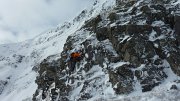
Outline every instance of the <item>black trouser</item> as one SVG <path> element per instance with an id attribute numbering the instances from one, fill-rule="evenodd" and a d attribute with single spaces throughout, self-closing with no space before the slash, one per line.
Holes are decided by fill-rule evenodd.
<path id="1" fill-rule="evenodd" d="M 75 68 L 76 64 L 76 63 L 77 62 L 72 59 L 70 59 L 70 61 L 68 63 L 69 72 L 73 72 Z"/>
<path id="2" fill-rule="evenodd" d="M 71 65 L 70 70 L 73 72 L 75 68 L 76 64 L 76 62 L 75 61 L 71 61 Z"/>
<path id="3" fill-rule="evenodd" d="M 81 57 L 76 57 L 78 58 L 70 58 L 69 65 L 70 66 L 68 66 L 71 72 L 73 72 L 76 66 L 76 62 L 80 61 L 81 59 Z"/>

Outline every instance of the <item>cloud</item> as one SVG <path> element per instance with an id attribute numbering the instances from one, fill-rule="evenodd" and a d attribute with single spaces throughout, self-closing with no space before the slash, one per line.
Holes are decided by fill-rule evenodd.
<path id="1" fill-rule="evenodd" d="M 0 35 L 0 43 L 4 43 L 13 42 L 10 40 L 14 39 L 14 37 L 12 33 L 8 31 L 0 29 L 0 33 L 3 33 L 5 35 Z"/>
<path id="2" fill-rule="evenodd" d="M 0 0 L 0 43 L 15 42 L 23 41 L 24 40 L 29 39 L 50 28 L 73 18 L 85 8 L 93 3 L 94 0 Z"/>

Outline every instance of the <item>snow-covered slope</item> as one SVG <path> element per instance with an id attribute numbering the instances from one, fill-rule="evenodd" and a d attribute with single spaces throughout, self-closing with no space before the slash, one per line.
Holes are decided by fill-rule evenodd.
<path id="1" fill-rule="evenodd" d="M 60 56 L 61 51 L 62 53 L 63 47 L 64 45 L 68 36 L 74 33 L 79 29 L 81 28 L 85 21 L 95 16 L 101 11 L 103 2 L 107 2 L 104 0 L 100 0 L 96 5 L 89 9 L 88 10 L 84 10 L 81 14 L 72 21 L 70 23 L 66 23 L 46 32 L 41 34 L 33 39 L 25 41 L 20 43 L 8 44 L 0 45 L 0 100 L 3 101 L 24 101 L 28 100 L 28 101 L 32 99 L 32 96 L 37 88 L 37 86 L 35 83 L 36 76 L 39 75 L 35 72 L 37 71 L 36 65 L 37 65 L 44 59 L 51 55 L 56 55 L 56 54 Z M 109 5 L 107 6 L 111 6 L 111 4 Z"/>
<path id="2" fill-rule="evenodd" d="M 171 49 L 168 47 L 173 47 L 172 43 L 166 43 L 170 46 L 167 46 L 163 40 L 169 40 L 170 42 L 176 38 L 174 34 L 174 29 L 171 28 L 171 21 L 166 21 L 160 18 L 158 14 L 161 14 L 159 10 L 164 10 L 164 6 L 152 4 L 150 2 L 157 2 L 153 0 L 103 0 L 97 0 L 91 9 L 85 10 L 78 16 L 69 23 L 66 23 L 46 32 L 41 34 L 33 39 L 21 43 L 2 45 L 0 45 L 0 100 L 5 101 L 32 101 L 32 97 L 34 101 L 94 101 L 178 101 L 180 98 L 180 93 L 178 93 L 180 88 L 180 78 L 173 73 L 167 60 L 171 54 Z M 68 67 L 65 61 L 68 57 L 62 57 L 69 51 L 73 51 L 74 49 L 79 47 L 83 49 L 84 56 L 82 61 L 76 65 L 76 71 L 70 75 L 68 73 Z M 178 5 L 180 2 L 176 1 L 165 5 L 167 7 L 174 5 Z M 149 18 L 146 16 L 151 12 L 153 16 Z M 115 3 L 119 3 L 120 7 L 115 7 Z M 173 50 L 179 50 L 179 47 Z M 155 41 L 160 40 L 160 43 Z"/>
<path id="3" fill-rule="evenodd" d="M 57 54 L 61 52 L 63 47 L 63 42 L 64 44 L 68 35 L 68 34 L 72 34 L 71 32 L 62 34 L 46 42 L 45 41 L 53 35 L 58 33 L 60 32 L 56 32 L 52 31 L 53 32 L 48 33 L 43 36 L 39 36 L 33 40 L 29 40 L 25 42 L 15 44 L 1 45 L 0 55 L 1 59 L 0 64 L 1 62 L 0 68 L 1 66 L 0 76 L 1 80 L 6 82 L 8 83 L 3 86 L 2 87 L 2 94 L 0 95 L 1 99 L 4 99 L 1 101 L 20 101 L 25 98 L 30 97 L 32 97 L 33 92 L 34 93 L 37 88 L 35 81 L 37 73 L 33 71 L 33 67 L 35 66 L 48 56 L 53 54 Z M 74 29 L 70 29 L 67 31 L 71 31 Z"/>
<path id="4" fill-rule="evenodd" d="M 1 97 L 2 101 L 20 101 L 25 98 L 30 97 L 32 97 L 32 95 L 35 91 L 37 87 L 35 83 L 36 75 L 37 75 L 35 71 L 33 71 L 33 67 L 37 65 L 39 63 L 45 58 L 50 55 L 57 54 L 61 52 L 63 48 L 63 44 L 65 43 L 67 36 L 73 33 L 74 29 L 72 27 L 68 29 L 70 30 L 66 30 L 66 28 L 62 29 L 57 32 L 53 30 L 48 32 L 43 35 L 37 37 L 37 38 L 20 43 L 15 44 L 1 45 L 0 55 L 1 59 L 0 63 L 1 71 L 0 76 L 1 80 L 7 82 L 2 88 L 2 92 Z M 63 30 L 67 31 L 63 33 L 58 35 L 59 31 L 65 31 Z M 52 38 L 52 40 L 51 40 L 47 38 Z M 72 26 L 75 27 L 76 29 L 76 26 Z M 55 37 L 52 36 L 56 35 Z"/>

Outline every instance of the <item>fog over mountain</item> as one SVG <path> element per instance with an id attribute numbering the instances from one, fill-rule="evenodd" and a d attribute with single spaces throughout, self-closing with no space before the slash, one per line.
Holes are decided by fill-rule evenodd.
<path id="1" fill-rule="evenodd" d="M 24 41 L 24 40 L 32 38 L 41 33 L 49 29 L 72 19 L 76 16 L 84 9 L 89 7 L 95 1 L 93 0 L 12 0 L 0 0 L 0 44 Z"/>

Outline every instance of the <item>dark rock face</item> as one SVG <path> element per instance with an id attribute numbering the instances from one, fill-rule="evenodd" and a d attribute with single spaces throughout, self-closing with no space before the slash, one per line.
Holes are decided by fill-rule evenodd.
<path id="1" fill-rule="evenodd" d="M 124 25 L 116 25 L 112 27 L 107 26 L 102 28 L 102 27 L 97 29 L 96 36 L 99 41 L 103 41 L 104 40 L 109 39 L 113 46 L 113 47 L 119 55 L 120 60 L 126 61 L 131 63 L 135 68 L 140 67 L 143 63 L 145 66 L 140 70 L 136 70 L 135 73 L 137 78 L 142 86 L 142 92 L 149 91 L 156 86 L 160 84 L 162 80 L 164 80 L 167 76 L 164 71 L 165 70 L 163 69 L 167 67 L 162 66 L 162 65 L 164 61 L 162 60 L 166 59 L 170 63 L 171 67 L 176 74 L 180 74 L 178 68 L 179 68 L 178 57 L 180 50 L 177 45 L 179 44 L 179 43 L 172 38 L 170 38 L 170 33 L 172 34 L 171 30 L 170 32 L 165 29 L 170 29 L 170 30 L 174 29 L 174 25 L 175 27 L 176 33 L 173 33 L 177 38 L 176 40 L 178 39 L 178 27 L 178 17 L 173 17 L 175 16 L 170 13 L 175 10 L 172 8 L 165 9 L 167 8 L 163 5 L 166 3 L 169 3 L 169 1 L 154 1 L 150 2 L 143 2 L 139 5 L 141 5 L 138 9 L 132 9 L 133 12 L 139 12 L 139 9 L 142 13 L 140 15 L 136 16 L 134 16 L 134 13 L 130 12 L 129 14 L 134 17 L 131 19 L 129 19 L 129 23 Z M 115 21 L 121 24 L 122 20 L 117 20 L 117 18 L 122 18 L 121 15 L 116 14 L 118 13 L 113 12 L 108 17 L 113 24 Z M 130 2 L 121 0 L 117 1 L 117 5 L 120 5 L 116 9 L 122 9 L 119 7 L 123 5 L 123 1 L 127 4 L 122 7 L 131 7 L 133 3 L 134 2 Z M 163 21 L 165 25 L 158 26 L 154 26 L 153 23 L 157 21 Z M 142 25 L 138 25 L 140 19 L 142 22 L 142 19 L 146 19 L 146 23 Z M 163 34 L 165 35 L 166 39 L 157 39 L 156 37 L 160 36 Z M 167 58 L 167 52 L 164 50 L 168 50 L 171 55 Z M 155 33 L 154 38 L 155 39 L 151 39 L 152 35 L 150 34 Z M 142 77 L 139 75 L 143 75 L 143 74 L 147 76 L 146 77 Z M 123 15 L 124 18 L 130 15 Z M 176 42 L 176 45 L 172 44 Z M 172 47 L 174 50 L 176 51 L 172 51 Z M 111 80 L 114 82 L 117 80 Z M 150 5 L 148 4 L 146 3 L 150 3 Z M 120 10 L 117 12 L 121 11 L 123 10 Z M 174 55 L 172 54 L 176 54 L 176 56 Z"/>
<path id="2" fill-rule="evenodd" d="M 175 31 L 177 39 L 176 42 L 177 47 L 180 47 L 180 39 L 179 41 L 180 37 L 180 28 L 179 30 L 180 22 L 180 15 L 176 15 L 175 18 Z"/>
<path id="3" fill-rule="evenodd" d="M 100 21 L 102 21 L 102 19 L 100 15 L 98 15 L 98 16 L 90 20 L 85 22 L 85 26 L 83 27 L 88 28 L 92 28 L 89 30 L 94 30 L 92 31 L 96 32 L 97 26 Z"/>
<path id="4" fill-rule="evenodd" d="M 2 92 L 3 92 L 4 88 L 7 84 L 9 82 L 0 80 L 0 96 Z"/>
<path id="5" fill-rule="evenodd" d="M 159 67 L 152 65 L 148 65 L 150 66 L 145 66 L 144 70 L 143 68 L 142 71 L 135 71 L 138 72 L 142 73 L 141 76 L 137 76 L 137 78 L 140 82 L 140 83 L 142 86 L 142 92 L 151 91 L 153 87 L 154 88 L 156 86 L 158 86 L 161 82 L 163 80 L 168 76 L 163 72 L 164 67 Z M 143 77 L 144 76 L 146 77 Z"/>
<path id="6" fill-rule="evenodd" d="M 39 72 L 38 70 L 39 75 L 36 79 L 36 81 L 35 81 L 38 85 L 38 89 L 40 89 L 42 90 L 42 99 L 44 99 L 48 96 L 47 93 L 50 88 L 50 86 L 54 83 L 59 82 L 59 80 L 57 78 L 57 70 L 60 68 L 59 65 L 58 61 L 52 60 L 54 61 L 50 61 L 50 59 L 48 58 L 52 58 L 55 56 L 51 56 L 49 57 L 43 61 L 39 66 Z M 33 101 L 35 101 L 38 99 L 34 98 L 39 94 L 39 90 L 37 90 L 35 94 L 34 95 Z M 56 90 L 54 89 L 56 88 L 52 89 L 51 88 L 51 92 L 53 92 L 52 94 L 54 95 L 52 96 L 59 95 L 53 91 Z"/>
<path id="7" fill-rule="evenodd" d="M 108 17 L 111 22 L 116 22 L 114 21 L 118 20 L 118 15 L 116 13 L 112 12 L 113 13 L 110 13 Z"/>
<path id="8" fill-rule="evenodd" d="M 112 86 L 116 86 L 114 85 L 118 86 L 114 88 L 115 92 L 118 94 L 127 94 L 131 92 L 132 90 L 133 92 L 133 76 L 134 78 L 133 73 L 132 69 L 131 71 L 132 66 L 130 65 L 124 65 L 117 68 L 117 70 L 113 71 L 110 70 L 109 73 L 110 82 L 112 83 Z"/>
<path id="9" fill-rule="evenodd" d="M 105 89 L 112 86 L 112 88 L 116 94 L 130 94 L 134 89 L 135 83 L 138 82 L 141 86 L 143 92 L 151 91 L 152 89 L 160 84 L 168 77 L 164 69 L 170 68 L 178 75 L 180 75 L 180 31 L 178 28 L 180 26 L 179 17 L 172 14 L 175 9 L 174 6 L 167 6 L 165 5 L 171 2 L 167 0 L 149 0 L 140 2 L 136 6 L 134 5 L 138 2 L 134 0 L 117 0 L 117 6 L 112 12 L 108 12 L 107 16 L 99 15 L 85 22 L 85 25 L 73 35 L 69 36 L 59 59 L 52 61 L 54 56 L 51 56 L 43 61 L 39 66 L 39 75 L 36 81 L 38 85 L 38 89 L 35 94 L 33 100 L 37 101 L 37 95 L 41 95 L 42 99 L 46 99 L 47 97 L 51 97 L 52 101 L 56 100 L 65 101 L 71 101 L 76 96 L 76 100 L 80 101 L 83 100 L 88 100 L 97 94 L 105 96 Z M 83 57 L 81 61 L 76 63 L 76 68 L 75 72 L 70 73 L 67 62 L 65 62 L 68 57 L 69 52 L 80 46 Z M 120 63 L 125 63 L 122 65 L 115 66 Z M 76 95 L 72 92 L 77 91 Z M 172 87 L 173 90 L 176 87 Z M 94 94 L 93 92 L 98 92 Z M 51 92 L 49 96 L 49 92 Z"/>
<path id="10" fill-rule="evenodd" d="M 179 64 L 180 59 L 179 57 L 180 55 L 180 51 L 176 52 L 172 52 L 170 56 L 168 58 L 168 62 L 170 63 L 171 67 L 174 72 L 175 73 L 180 76 L 180 69 L 179 71 L 180 67 L 180 62 Z"/>
<path id="11" fill-rule="evenodd" d="M 175 18 L 175 32 L 179 37 L 180 35 L 180 28 L 179 30 L 180 22 L 180 16 L 176 15 Z"/>

